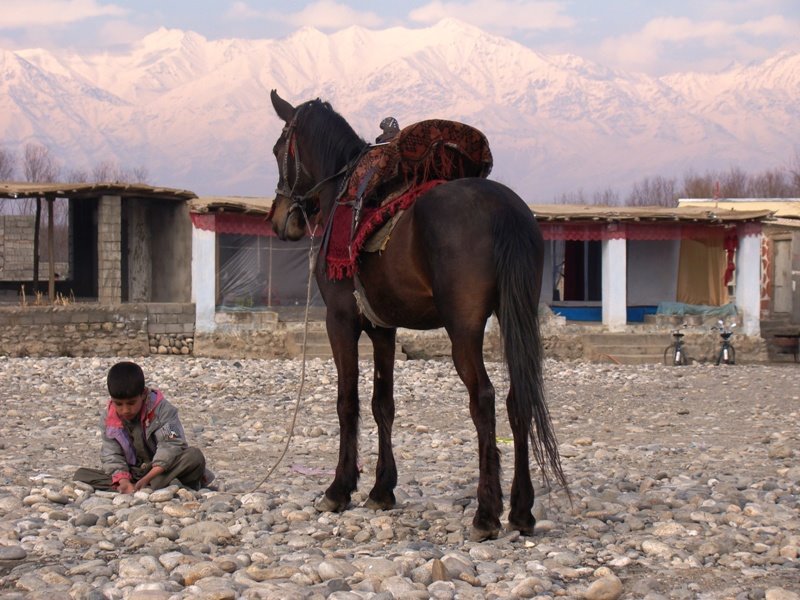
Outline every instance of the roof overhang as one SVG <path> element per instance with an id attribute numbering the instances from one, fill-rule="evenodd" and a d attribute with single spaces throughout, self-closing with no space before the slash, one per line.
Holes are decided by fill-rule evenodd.
<path id="1" fill-rule="evenodd" d="M 192 191 L 138 184 L 106 183 L 35 183 L 13 182 L 0 182 L 0 198 L 14 199 L 35 198 L 39 197 L 50 198 L 97 198 L 103 196 L 120 196 L 146 198 L 162 200 L 187 201 L 197 197 Z"/>

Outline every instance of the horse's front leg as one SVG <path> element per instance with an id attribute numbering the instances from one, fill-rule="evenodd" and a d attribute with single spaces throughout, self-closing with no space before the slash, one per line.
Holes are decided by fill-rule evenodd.
<path id="1" fill-rule="evenodd" d="M 366 331 L 372 340 L 374 351 L 374 373 L 372 403 L 372 411 L 378 430 L 378 455 L 375 484 L 369 494 L 366 506 L 373 509 L 392 509 L 396 502 L 393 491 L 397 483 L 397 470 L 392 448 L 392 430 L 395 413 L 395 406 L 393 394 L 393 385 L 396 329 L 371 328 Z"/>
<path id="2" fill-rule="evenodd" d="M 337 409 L 340 431 L 339 454 L 334 480 L 327 489 L 323 498 L 317 503 L 316 508 L 320 511 L 340 512 L 346 509 L 350 502 L 352 492 L 356 489 L 359 475 L 357 463 L 358 453 L 358 433 L 359 411 L 358 386 L 358 339 L 361 331 L 354 323 L 332 315 L 333 311 L 329 309 L 327 323 L 328 334 L 338 374 L 337 395 Z"/>

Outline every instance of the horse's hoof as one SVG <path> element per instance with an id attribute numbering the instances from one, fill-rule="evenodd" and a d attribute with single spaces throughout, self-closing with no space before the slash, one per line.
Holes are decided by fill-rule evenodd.
<path id="1" fill-rule="evenodd" d="M 372 498 L 367 498 L 364 504 L 364 507 L 373 510 L 392 510 L 395 506 L 395 502 L 391 501 L 379 501 Z"/>
<path id="2" fill-rule="evenodd" d="M 480 542 L 491 539 L 496 539 L 498 536 L 500 531 L 499 528 L 486 529 L 478 528 L 473 526 L 470 533 L 470 541 L 475 542 Z"/>
<path id="3" fill-rule="evenodd" d="M 520 535 L 525 536 L 533 536 L 536 520 L 529 514 L 528 517 L 524 519 L 524 522 L 520 522 L 515 519 L 509 519 L 508 525 L 508 529 L 513 531 L 514 530 L 519 531 Z"/>
<path id="4" fill-rule="evenodd" d="M 534 535 L 534 525 L 522 525 L 509 522 L 508 529 L 512 531 L 517 530 L 521 536 L 526 536 L 530 537 Z"/>
<path id="5" fill-rule="evenodd" d="M 346 504 L 341 504 L 334 501 L 330 499 L 327 495 L 323 495 L 315 504 L 315 509 L 319 512 L 342 512 L 346 508 Z"/>

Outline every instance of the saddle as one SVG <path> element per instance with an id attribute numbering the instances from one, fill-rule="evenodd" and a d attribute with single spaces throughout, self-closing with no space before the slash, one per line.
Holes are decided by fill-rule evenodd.
<path id="1" fill-rule="evenodd" d="M 362 206 L 374 206 L 388 202 L 412 187 L 434 179 L 451 180 L 466 177 L 486 177 L 492 169 L 492 157 L 487 139 L 482 132 L 466 124 L 445 120 L 425 120 L 406 127 L 389 142 L 369 147 L 354 169 L 341 196 L 360 202 Z"/>
<path id="2" fill-rule="evenodd" d="M 352 170 L 338 199 L 327 236 L 325 257 L 329 279 L 341 279 L 354 276 L 357 270 L 357 258 L 365 243 L 390 219 L 413 204 L 417 197 L 440 183 L 466 177 L 487 177 L 491 170 L 493 161 L 487 138 L 478 129 L 459 122 L 435 119 L 422 121 L 405 127 L 397 136 L 387 143 L 370 146 Z"/>

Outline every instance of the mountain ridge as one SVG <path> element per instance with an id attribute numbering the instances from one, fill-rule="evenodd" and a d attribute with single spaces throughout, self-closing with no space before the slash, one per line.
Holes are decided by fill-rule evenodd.
<path id="1" fill-rule="evenodd" d="M 750 171 L 783 166 L 795 150 L 790 141 L 800 136 L 800 118 L 793 99 L 800 96 L 800 53 L 782 52 L 759 63 L 736 65 L 717 73 L 683 73 L 657 77 L 615 70 L 571 54 L 547 55 L 450 18 L 428 28 L 372 30 L 354 26 L 329 34 L 305 27 L 280 40 L 209 39 L 190 31 L 162 28 L 145 36 L 127 54 L 56 54 L 42 49 L 0 50 L 0 131 L 5 149 L 20 149 L 30 140 L 46 144 L 67 168 L 85 168 L 113 158 L 123 167 L 146 166 L 153 183 L 192 190 L 201 195 L 270 195 L 277 171 L 270 151 L 282 125 L 273 112 L 267 93 L 274 88 L 294 105 L 317 96 L 329 101 L 368 142 L 379 133 L 377 123 L 388 113 L 404 124 L 432 117 L 465 121 L 485 131 L 496 157 L 493 177 L 507 183 L 529 202 L 548 202 L 567 192 L 626 187 L 648 175 L 681 176 L 688 170 L 724 169 L 734 165 Z"/>

